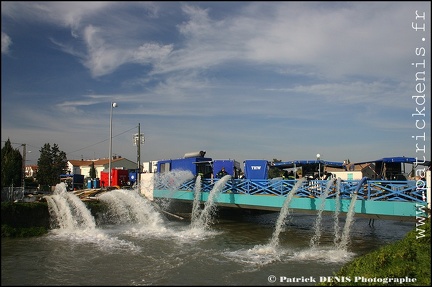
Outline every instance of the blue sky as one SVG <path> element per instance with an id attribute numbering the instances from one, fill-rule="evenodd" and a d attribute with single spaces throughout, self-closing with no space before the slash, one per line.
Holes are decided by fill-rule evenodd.
<path id="1" fill-rule="evenodd" d="M 427 146 L 426 156 L 430 161 L 430 2 L 267 2 L 39 2 L 1 1 L 2 25 L 1 129 L 2 147 L 8 138 L 19 149 L 19 143 L 26 143 L 28 164 L 36 164 L 40 149 L 45 143 L 58 144 L 70 159 L 106 158 L 109 154 L 109 124 L 111 101 L 119 104 L 113 111 L 113 154 L 137 161 L 137 150 L 132 140 L 139 124 L 146 141 L 141 147 L 141 161 L 178 158 L 189 152 L 207 150 L 206 156 L 216 159 L 235 159 L 241 162 L 246 159 L 289 160 L 314 159 L 318 152 L 323 160 L 359 162 L 393 156 L 417 157 L 416 144 Z M 427 78 L 425 82 L 427 105 L 419 106 L 412 98 L 416 93 L 416 72 L 426 70 L 411 64 L 425 61 Z M 427 127 L 419 131 L 412 113 L 425 106 Z M 412 29 L 412 21 L 426 26 L 426 31 Z M 426 141 L 412 139 L 426 131 Z M 416 48 L 425 48 L 425 56 L 416 54 Z M 416 13 L 425 14 L 427 20 L 416 19 Z"/>

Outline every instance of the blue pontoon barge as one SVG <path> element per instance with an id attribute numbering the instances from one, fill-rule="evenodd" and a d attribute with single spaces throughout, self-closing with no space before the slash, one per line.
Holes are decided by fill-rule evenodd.
<path id="1" fill-rule="evenodd" d="M 304 181 L 295 194 L 290 204 L 290 208 L 295 212 L 304 213 L 316 213 L 320 207 L 324 205 L 323 212 L 335 213 L 337 207 L 340 214 L 347 213 L 351 202 L 354 206 L 355 215 L 371 218 L 394 219 L 413 221 L 420 216 L 425 216 L 426 209 L 430 208 L 430 188 L 431 182 L 430 167 L 417 165 L 415 158 L 395 157 L 381 159 L 368 162 L 354 163 L 361 165 L 371 163 L 376 174 L 375 178 L 365 177 L 353 180 L 343 180 L 331 177 L 327 180 L 311 177 Z M 292 190 L 298 179 L 289 179 L 281 178 L 271 179 L 267 178 L 269 168 L 281 168 L 302 167 L 304 171 L 309 169 L 315 171 L 323 166 L 345 169 L 344 163 L 327 161 L 305 160 L 271 163 L 265 160 L 245 160 L 243 164 L 245 178 L 237 178 L 235 171 L 215 200 L 218 206 L 237 208 L 280 211 L 287 196 Z M 173 190 L 164 186 L 158 185 L 158 181 L 154 179 L 164 173 L 168 173 L 175 170 L 176 162 L 184 162 L 185 159 L 162 160 L 156 174 L 143 174 L 142 181 L 142 193 L 151 200 L 160 199 L 168 199 L 192 204 L 194 199 L 195 185 L 197 176 L 201 177 L 199 189 L 201 193 L 199 200 L 204 205 L 219 178 L 203 175 L 213 173 L 214 159 L 202 157 L 193 157 L 193 165 L 189 164 L 193 177 L 185 181 Z M 400 176 L 404 171 L 402 166 L 408 163 L 413 164 L 415 168 L 425 168 L 425 179 L 409 180 Z M 321 197 L 327 187 L 331 189 L 325 199 Z M 357 194 L 355 202 L 352 203 L 353 193 Z M 170 168 L 162 166 L 169 162 Z"/>

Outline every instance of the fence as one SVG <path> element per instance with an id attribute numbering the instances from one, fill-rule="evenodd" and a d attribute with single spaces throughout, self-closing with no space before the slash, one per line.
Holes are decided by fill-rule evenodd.
<path id="1" fill-rule="evenodd" d="M 37 194 L 39 190 L 35 189 L 31 189 L 27 188 L 25 190 L 21 187 L 3 187 L 1 191 L 1 201 L 4 202 L 9 202 L 22 201 L 27 194 Z"/>
<path id="2" fill-rule="evenodd" d="M 424 191 L 417 189 L 415 181 L 411 180 L 405 181 L 369 180 L 357 191 L 358 199 L 381 201 L 425 202 Z M 221 192 L 224 193 L 233 193 L 255 195 L 266 195 L 285 196 L 291 191 L 297 180 L 265 180 L 233 179 L 228 181 Z M 314 198 L 318 197 L 326 191 L 328 181 L 324 180 L 309 180 L 304 182 L 297 191 L 296 196 Z M 341 181 L 339 187 L 333 184 L 327 198 L 334 198 L 338 189 L 340 198 L 350 198 L 355 191 L 360 180 L 348 180 Z M 214 186 L 218 179 L 202 179 L 201 184 L 201 192 L 210 192 Z M 195 180 L 190 180 L 181 185 L 177 190 L 186 190 L 193 191 L 195 187 Z M 169 189 L 169 187 L 163 184 L 159 184 L 155 189 Z"/>

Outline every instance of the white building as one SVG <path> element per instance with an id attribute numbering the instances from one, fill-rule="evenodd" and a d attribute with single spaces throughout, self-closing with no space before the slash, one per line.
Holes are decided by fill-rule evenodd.
<path id="1" fill-rule="evenodd" d="M 67 166 L 68 164 L 67 172 L 73 174 L 80 174 L 86 177 L 90 177 L 90 171 L 93 163 L 96 171 L 96 177 L 101 179 L 101 171 L 108 172 L 109 170 L 109 159 L 98 159 L 96 160 L 68 160 Z M 122 170 L 136 169 L 138 168 L 137 163 L 121 157 L 118 157 L 111 160 L 111 168 L 114 169 L 124 169 Z"/>

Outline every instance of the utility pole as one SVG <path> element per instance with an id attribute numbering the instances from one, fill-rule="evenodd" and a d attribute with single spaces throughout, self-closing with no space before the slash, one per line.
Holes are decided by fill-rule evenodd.
<path id="1" fill-rule="evenodd" d="M 141 140 L 140 127 L 140 123 L 138 123 L 138 133 L 139 137 L 138 142 L 139 140 L 137 147 L 137 168 L 138 166 L 137 175 L 137 187 L 139 192 L 141 192 L 140 187 L 140 182 L 141 166 L 140 161 L 141 163 L 140 157 L 141 151 L 140 153 Z"/>
<path id="2" fill-rule="evenodd" d="M 23 148 L 22 165 L 22 189 L 24 193 L 25 187 L 25 178 L 26 162 L 26 144 L 22 144 Z"/>
<path id="3" fill-rule="evenodd" d="M 22 162 L 22 181 L 21 185 L 24 193 L 25 186 L 25 182 L 26 166 L 26 155 L 27 153 L 26 148 L 26 144 L 24 143 L 17 143 L 11 142 L 11 144 L 18 144 L 22 146 L 23 147 Z M 29 154 L 32 151 L 28 151 Z"/>
<path id="4" fill-rule="evenodd" d="M 141 152 L 140 147 L 141 144 L 144 144 L 145 141 L 144 136 L 140 131 L 140 123 L 138 123 L 138 133 L 134 135 L 134 145 L 138 146 L 137 147 L 137 179 L 136 177 L 137 183 L 137 187 L 139 192 L 141 192 L 140 187 L 141 161 L 140 156 Z"/>

